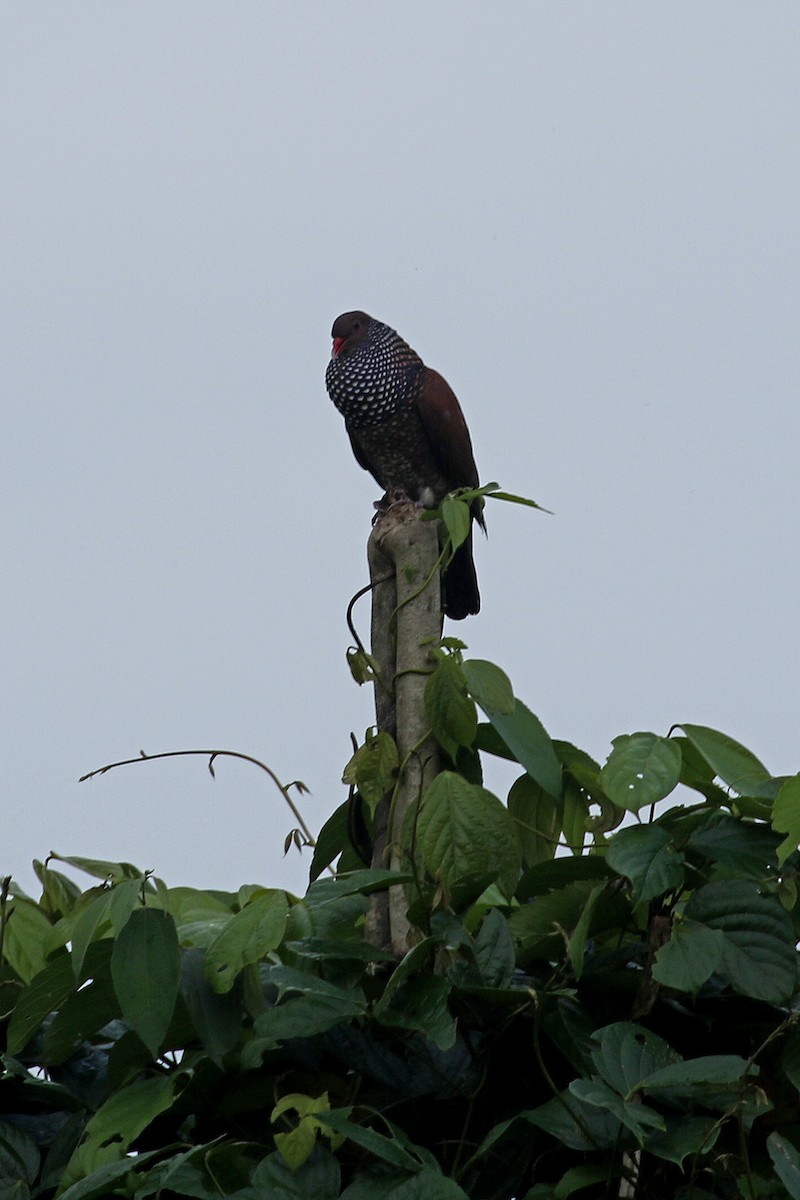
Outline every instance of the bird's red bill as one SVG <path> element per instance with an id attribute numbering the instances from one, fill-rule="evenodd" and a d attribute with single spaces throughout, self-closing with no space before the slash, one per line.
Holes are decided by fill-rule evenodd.
<path id="1" fill-rule="evenodd" d="M 332 357 L 337 357 L 345 341 L 345 338 L 334 338 L 333 340 Z"/>

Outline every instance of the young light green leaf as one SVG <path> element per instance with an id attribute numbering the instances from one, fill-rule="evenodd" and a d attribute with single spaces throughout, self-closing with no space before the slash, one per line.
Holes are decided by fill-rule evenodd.
<path id="1" fill-rule="evenodd" d="M 440 514 L 454 551 L 467 540 L 471 526 L 471 514 L 469 504 L 452 496 L 447 496 L 442 502 L 440 509 Z"/>
<path id="2" fill-rule="evenodd" d="M 629 735 L 621 735 L 613 740 L 613 750 L 600 775 L 604 791 L 616 805 L 637 812 L 642 806 L 656 803 L 670 793 L 678 784 L 681 764 L 680 750 L 674 741 L 648 732 L 640 732 Z"/>
<path id="3" fill-rule="evenodd" d="M 356 751 L 345 768 L 342 779 L 346 784 L 357 787 L 363 799 L 373 814 L 382 797 L 393 788 L 399 761 L 396 743 L 389 733 L 385 732 L 369 733 L 366 740 Z"/>
<path id="4" fill-rule="evenodd" d="M 115 940 L 111 961 L 111 975 L 123 1015 L 153 1056 L 157 1057 L 175 1008 L 179 980 L 180 954 L 174 919 L 162 910 L 143 907 L 133 911 Z"/>

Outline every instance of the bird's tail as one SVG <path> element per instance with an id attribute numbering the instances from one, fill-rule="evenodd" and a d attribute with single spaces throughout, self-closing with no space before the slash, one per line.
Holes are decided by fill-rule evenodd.
<path id="1" fill-rule="evenodd" d="M 443 606 L 445 615 L 454 620 L 460 620 L 470 615 L 477 614 L 480 609 L 480 596 L 473 556 L 472 529 L 466 540 L 459 548 L 444 573 L 443 584 Z"/>

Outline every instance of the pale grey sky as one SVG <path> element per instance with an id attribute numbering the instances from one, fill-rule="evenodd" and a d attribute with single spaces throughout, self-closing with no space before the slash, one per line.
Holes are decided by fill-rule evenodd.
<path id="1" fill-rule="evenodd" d="M 605 759 L 613 735 L 693 720 L 743 739 L 776 773 L 799 769 L 798 620 L 800 165 L 800 7 L 792 3 L 421 3 L 96 0 L 55 5 L 31 0 L 0 7 L 0 217 L 2 221 L 2 610 L 4 870 L 30 883 L 30 860 L 52 851 L 128 859 L 176 884 L 231 888 L 252 880 L 304 890 L 308 860 L 281 851 L 292 818 L 264 776 L 243 764 L 220 762 L 214 782 L 199 759 L 143 764 L 79 785 L 84 771 L 139 752 L 210 746 L 247 751 L 313 789 L 302 807 L 315 830 L 347 793 L 339 782 L 350 740 L 372 722 L 372 696 L 348 680 L 344 607 L 366 578 L 365 547 L 377 486 L 356 464 L 323 383 L 333 317 L 358 306 L 392 325 L 452 384 L 466 412 L 482 479 L 537 498 L 554 517 L 492 503 L 476 553 L 484 611 L 454 627 L 475 655 L 498 662 L 549 731 Z"/>

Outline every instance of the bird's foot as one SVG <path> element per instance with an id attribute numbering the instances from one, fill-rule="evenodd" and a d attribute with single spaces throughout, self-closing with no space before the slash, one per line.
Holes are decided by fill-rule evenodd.
<path id="1" fill-rule="evenodd" d="M 379 500 L 374 502 L 373 506 L 376 510 L 372 523 L 375 524 L 380 517 L 395 508 L 405 505 L 416 503 L 408 494 L 404 488 L 400 487 L 394 487 L 387 490 L 383 497 Z"/>

